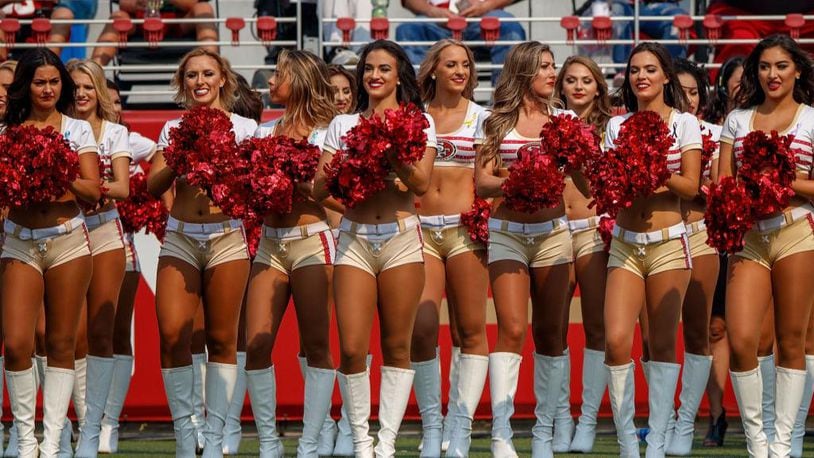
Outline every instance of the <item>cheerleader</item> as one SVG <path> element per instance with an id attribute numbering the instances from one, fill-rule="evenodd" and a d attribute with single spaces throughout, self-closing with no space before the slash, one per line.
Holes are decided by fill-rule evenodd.
<path id="1" fill-rule="evenodd" d="M 510 50 L 496 86 L 491 114 L 484 112 L 479 118 L 475 138 L 476 152 L 475 177 L 478 195 L 483 198 L 494 198 L 489 226 L 488 267 L 498 325 L 497 343 L 489 357 L 489 371 L 493 421 L 491 451 L 495 457 L 516 457 L 510 422 L 514 409 L 514 397 L 517 387 L 522 350 L 528 325 L 528 301 L 532 298 L 532 326 L 535 349 L 534 391 L 537 402 L 535 409 L 537 422 L 533 428 L 532 453 L 534 457 L 551 455 L 554 418 L 567 365 L 562 340 L 562 328 L 568 303 L 569 270 L 573 259 L 571 238 L 562 202 L 555 208 L 546 208 L 530 214 L 512 210 L 505 205 L 501 188 L 508 174 L 506 168 L 514 162 L 520 154 L 532 154 L 540 145 L 540 129 L 551 117 L 563 111 L 551 107 L 556 75 L 553 53 L 547 45 L 537 42 L 527 42 L 515 46 Z"/>
<path id="2" fill-rule="evenodd" d="M 469 211 L 475 198 L 474 179 L 475 152 L 473 144 L 478 115 L 485 110 L 471 100 L 477 82 L 472 51 L 460 42 L 445 38 L 431 47 L 419 70 L 418 80 L 424 102 L 435 123 L 439 146 L 429 191 L 420 198 L 419 212 L 424 242 L 425 281 L 413 332 L 411 348 L 412 367 L 415 371 L 414 385 L 423 428 L 421 456 L 440 457 L 442 445 L 441 377 L 437 346 L 441 301 L 446 290 L 450 315 L 454 315 L 462 345 L 458 350 L 458 384 L 450 387 L 450 393 L 455 393 L 449 404 L 448 415 L 453 418 L 447 422 L 449 442 L 446 456 L 467 457 L 471 438 L 471 424 L 482 393 L 488 367 L 488 346 L 485 330 L 487 288 L 488 284 L 485 247 L 470 238 L 467 227 L 461 223 L 461 213 Z"/>
<path id="3" fill-rule="evenodd" d="M 314 456 L 318 454 L 319 436 L 323 422 L 330 410 L 335 376 L 329 345 L 330 314 L 329 309 L 330 279 L 333 272 L 334 242 L 323 208 L 309 197 L 296 200 L 289 214 L 265 214 L 261 241 L 253 266 L 248 289 L 247 312 L 247 363 L 248 384 L 260 440 L 260 457 L 283 457 L 283 446 L 275 430 L 276 382 L 271 356 L 284 312 L 293 295 L 305 357 L 303 374 L 305 381 L 305 397 L 302 434 L 297 451 L 297 456 Z M 333 98 L 333 89 L 327 79 L 327 67 L 318 57 L 306 51 L 283 51 L 279 57 L 277 71 L 269 80 L 270 99 L 273 103 L 287 107 L 281 118 L 261 126 L 254 135 L 260 137 L 283 135 L 297 139 L 307 139 L 309 143 L 322 147 L 327 127 L 336 114 Z"/>
<path id="4" fill-rule="evenodd" d="M 330 83 L 335 92 L 333 98 L 336 108 L 340 114 L 349 114 L 355 112 L 357 95 L 358 91 L 355 84 L 355 73 L 339 65 L 332 64 L 328 66 L 328 74 L 330 78 Z"/>
<path id="5" fill-rule="evenodd" d="M 165 163 L 162 151 L 168 146 L 170 129 L 179 125 L 180 120 L 172 120 L 165 125 L 159 138 L 158 151 L 148 178 L 148 190 L 157 198 L 175 184 L 175 196 L 167 225 L 167 232 L 159 257 L 156 293 L 157 314 L 161 339 L 161 359 L 162 373 L 176 433 L 176 456 L 194 457 L 196 446 L 195 430 L 190 418 L 193 414 L 193 374 L 191 344 L 194 317 L 202 303 L 206 319 L 206 341 L 209 361 L 206 366 L 205 396 L 206 416 L 204 457 L 222 455 L 223 433 L 237 378 L 236 351 L 239 315 L 250 266 L 244 230 L 241 220 L 231 220 L 212 204 L 204 191 L 179 179 Z M 177 90 L 175 100 L 188 107 L 205 106 L 229 112 L 233 106 L 236 83 L 228 61 L 216 54 L 201 47 L 186 54 L 173 78 L 173 85 Z M 232 129 L 238 142 L 252 135 L 258 126 L 255 121 L 230 113 Z"/>
<path id="6" fill-rule="evenodd" d="M 574 263 L 571 272 L 569 302 L 577 285 L 580 291 L 580 301 L 585 339 L 583 358 L 582 395 L 582 411 L 575 433 L 570 410 L 570 363 L 568 359 L 554 426 L 555 433 L 552 448 L 555 453 L 568 451 L 590 453 L 593 447 L 596 431 L 597 414 L 607 385 L 604 368 L 604 302 L 608 255 L 598 231 L 599 217 L 594 208 L 589 208 L 590 199 L 585 197 L 577 188 L 571 180 L 567 180 L 564 195 L 566 214 L 571 232 Z M 606 81 L 597 64 L 589 58 L 573 55 L 567 59 L 558 75 L 555 85 L 555 97 L 564 102 L 566 108 L 572 110 L 585 122 L 594 128 L 596 134 L 602 137 L 611 114 L 610 100 Z M 569 325 L 569 313 L 563 315 L 563 345 L 567 354 L 567 333 Z"/>
<path id="7" fill-rule="evenodd" d="M 113 356 L 113 327 L 118 298 L 125 273 L 126 261 L 124 236 L 115 201 L 127 198 L 129 194 L 129 169 L 131 158 L 127 129 L 116 123 L 118 118 L 108 93 L 103 68 L 91 61 L 71 61 L 67 67 L 77 88 L 75 105 L 72 112 L 77 118 L 87 121 L 91 126 L 97 142 L 104 172 L 102 186 L 104 198 L 95 209 L 86 209 L 84 214 L 89 233 L 89 240 L 93 261 L 93 272 L 87 297 L 86 309 L 88 353 L 86 359 L 87 376 L 94 382 L 87 385 L 85 396 L 85 418 L 76 452 L 79 457 L 95 456 L 98 450 L 101 424 L 113 374 L 115 363 Z"/>
<path id="8" fill-rule="evenodd" d="M 36 457 L 38 452 L 34 431 L 36 399 L 36 379 L 32 363 L 35 329 L 44 299 L 46 319 L 46 345 L 49 356 L 43 384 L 43 409 L 44 439 L 38 450 L 41 457 L 56 457 L 74 382 L 74 349 L 81 308 L 89 286 L 93 263 L 87 237 L 87 230 L 77 203 L 77 197 L 91 204 L 103 197 L 99 186 L 98 149 L 91 126 L 87 122 L 70 118 L 63 114 L 74 107 L 74 82 L 57 55 L 46 49 L 35 49 L 24 54 L 18 65 L 9 93 L 4 122 L 5 126 L 30 125 L 40 128 L 51 127 L 60 132 L 80 156 L 80 178 L 74 181 L 65 195 L 53 201 L 25 208 L 11 208 L 4 226 L 6 237 L 2 255 L 2 268 L 0 288 L 2 292 L 6 378 L 18 436 L 18 457 Z"/>
<path id="9" fill-rule="evenodd" d="M 706 390 L 710 414 L 708 430 L 703 443 L 704 447 L 722 447 L 728 426 L 723 401 L 729 367 L 729 348 L 726 330 L 725 311 L 725 294 L 727 263 L 728 258 L 727 254 L 720 254 L 719 259 L 720 268 L 713 300 L 709 331 L 709 344 L 712 364 Z M 743 57 L 732 57 L 725 62 L 718 73 L 710 106 L 704 115 L 704 119 L 714 124 L 722 124 L 726 116 L 735 108 L 734 99 L 740 84 L 743 67 Z M 717 166 L 711 171 L 717 175 Z"/>
<path id="10" fill-rule="evenodd" d="M 3 129 L 3 120 L 5 116 L 6 108 L 8 101 L 8 89 L 12 82 L 14 77 L 14 73 L 16 66 L 16 61 L 7 61 L 0 64 L 0 133 Z M 10 446 L 17 446 L 11 443 L 11 436 L 16 435 L 16 431 L 13 425 L 10 430 Z M 0 227 L 0 253 L 2 250 L 2 243 L 4 239 L 4 234 Z M 2 339 L 2 316 L 0 316 L 0 339 Z M 4 378 L 0 373 L 0 392 L 2 392 L 2 386 Z M 0 454 L 3 453 L 2 439 L 0 439 Z M 3 356 L 0 355 L 0 371 L 3 364 Z M 3 428 L 0 424 L 0 436 L 2 438 Z M 2 406 L 0 405 L 0 415 L 2 415 Z M 5 209 L 1 215 L 5 218 Z M 0 404 L 2 400 L 0 397 Z"/>
<path id="11" fill-rule="evenodd" d="M 761 41 L 745 61 L 743 74 L 737 98 L 739 108 L 728 115 L 721 131 L 720 177 L 736 176 L 742 150 L 742 139 L 755 130 L 793 135 L 798 177 L 791 185 L 796 194 L 788 208 L 774 216 L 758 221 L 745 237 L 744 249 L 731 257 L 727 281 L 726 309 L 727 329 L 731 351 L 730 374 L 741 414 L 749 453 L 753 456 L 785 456 L 789 454 L 792 429 L 802 398 L 806 380 L 804 338 L 814 293 L 814 285 L 808 279 L 809 267 L 814 260 L 814 235 L 810 224 L 814 210 L 808 201 L 814 196 L 814 183 L 809 178 L 812 167 L 812 142 L 814 138 L 814 108 L 810 107 L 814 88 L 811 59 L 789 36 L 774 35 Z M 763 428 L 761 410 L 762 377 L 756 360 L 761 331 L 761 318 L 772 299 L 777 352 L 774 440 L 769 444 Z"/>
<path id="12" fill-rule="evenodd" d="M 656 43 L 642 43 L 633 50 L 627 64 L 622 95 L 628 114 L 611 118 L 606 135 L 606 147 L 613 148 L 623 122 L 636 112 L 645 110 L 657 113 L 669 128 L 674 143 L 667 155 L 667 167 L 672 174 L 664 187 L 657 189 L 653 195 L 636 199 L 631 207 L 619 211 L 610 248 L 605 300 L 606 364 L 610 372 L 608 385 L 621 456 L 640 456 L 634 423 L 634 364 L 630 359 L 634 330 L 643 305 L 647 312 L 649 331 L 649 360 L 643 365 L 649 384 L 649 432 L 646 438 L 648 457 L 664 456 L 667 422 L 673 411 L 673 399 L 681 366 L 676 363 L 675 349 L 677 328 L 684 296 L 690 279 L 692 263 L 686 232 L 681 213 L 681 199 L 693 199 L 699 190 L 701 134 L 697 119 L 686 111 L 687 101 L 674 70 L 669 54 L 664 46 Z"/>
<path id="13" fill-rule="evenodd" d="M 117 453 L 119 435 L 118 431 L 119 419 L 129 387 L 133 368 L 133 350 L 131 344 L 131 329 L 135 299 L 140 277 L 140 266 L 134 243 L 134 234 L 125 232 L 125 271 L 113 322 L 113 353 L 114 363 L 113 374 L 101 424 L 98 453 Z M 140 170 L 140 163 L 150 163 L 156 151 L 156 143 L 131 130 L 128 137 L 132 158 L 128 171 L 131 177 Z M 121 118 L 122 106 L 118 85 L 108 79 L 106 86 L 116 117 L 115 123 L 124 125 Z"/>
<path id="14" fill-rule="evenodd" d="M 378 309 L 383 359 L 379 413 L 380 427 L 375 455 L 390 457 L 395 453 L 395 442 L 410 394 L 414 373 L 410 366 L 410 341 L 417 308 L 424 282 L 424 271 L 421 232 L 415 212 L 415 197 L 425 194 L 429 187 L 436 146 L 435 130 L 430 117 L 426 115 L 428 122 L 426 151 L 422 160 L 414 164 L 403 164 L 389 158 L 393 171 L 388 177 L 386 188 L 346 212 L 341 222 L 333 281 L 341 354 L 339 385 L 353 435 L 355 456 L 373 456 L 372 439 L 368 435 L 368 420 L 370 413 L 370 381 L 366 361 L 374 315 Z M 359 114 L 338 116 L 330 123 L 324 145 L 324 154 L 316 175 L 314 194 L 319 201 L 328 197 L 324 167 L 344 146 L 343 136 L 358 123 L 361 116 L 382 116 L 385 109 L 396 109 L 400 103 L 422 104 L 414 71 L 404 50 L 392 41 L 378 40 L 364 47 L 357 67 L 358 107 Z"/>

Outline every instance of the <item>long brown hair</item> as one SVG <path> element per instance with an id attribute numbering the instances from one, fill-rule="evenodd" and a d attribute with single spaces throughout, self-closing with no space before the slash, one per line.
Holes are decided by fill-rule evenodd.
<path id="1" fill-rule="evenodd" d="M 293 50 L 283 50 L 278 57 L 277 65 L 278 79 L 289 82 L 291 92 L 284 112 L 279 122 L 285 126 L 304 126 L 308 131 L 318 127 L 326 127 L 337 114 L 337 110 L 334 103 L 334 89 L 328 78 L 329 71 L 326 64 L 319 57 L 307 51 Z"/>
<path id="2" fill-rule="evenodd" d="M 582 56 L 570 56 L 563 65 L 558 75 L 555 85 L 555 97 L 563 102 L 564 108 L 569 108 L 567 99 L 563 94 L 563 89 L 564 81 L 568 68 L 573 64 L 579 64 L 584 66 L 589 70 L 597 85 L 597 95 L 590 107 L 590 111 L 587 114 L 584 119 L 586 123 L 595 127 L 597 133 L 600 134 L 605 130 L 606 125 L 612 114 L 611 105 L 607 83 L 599 67 L 592 59 Z"/>
<path id="3" fill-rule="evenodd" d="M 184 74 L 188 63 L 191 58 L 203 56 L 209 57 L 216 61 L 220 71 L 224 78 L 224 85 L 219 91 L 219 98 L 221 106 L 224 110 L 231 111 L 234 105 L 236 98 L 237 82 L 228 60 L 217 53 L 208 50 L 204 48 L 196 48 L 183 56 L 173 77 L 171 85 L 177 92 L 173 97 L 174 101 L 186 107 L 191 107 L 193 100 L 188 93 L 184 85 Z"/>
<path id="4" fill-rule="evenodd" d="M 621 92 L 623 102 L 628 112 L 634 112 L 638 111 L 638 101 L 633 90 L 630 75 L 632 58 L 637 54 L 645 52 L 649 52 L 655 56 L 668 80 L 663 89 L 664 104 L 681 112 L 688 111 L 689 103 L 682 89 L 674 68 L 672 58 L 664 45 L 654 42 L 642 42 L 634 48 L 628 58 L 627 65 L 625 71 L 625 77 Z"/>
<path id="5" fill-rule="evenodd" d="M 524 99 L 530 97 L 547 107 L 550 114 L 553 100 L 545 100 L 529 90 L 540 69 L 542 54 L 547 53 L 553 57 L 553 53 L 548 45 L 534 41 L 518 44 L 511 48 L 506 58 L 494 92 L 494 103 L 489 116 L 484 122 L 483 130 L 485 139 L 481 148 L 481 157 L 484 164 L 493 161 L 500 163 L 500 145 L 505 136 L 516 126 Z"/>
<path id="6" fill-rule="evenodd" d="M 474 55 L 470 48 L 459 41 L 451 39 L 442 39 L 434 44 L 429 50 L 426 56 L 422 62 L 419 69 L 417 78 L 423 103 L 429 103 L 435 98 L 436 90 L 436 81 L 432 76 L 440 61 L 443 50 L 451 46 L 458 46 L 465 50 L 469 64 L 470 74 L 461 96 L 472 101 L 474 94 L 474 90 L 477 85 L 477 76 Z"/>
<path id="7" fill-rule="evenodd" d="M 351 93 L 351 99 L 350 106 L 347 113 L 353 113 L 356 107 L 358 90 L 356 84 L 356 79 L 355 72 L 337 64 L 328 64 L 328 74 L 329 80 L 335 76 L 343 76 L 348 82 Z"/>

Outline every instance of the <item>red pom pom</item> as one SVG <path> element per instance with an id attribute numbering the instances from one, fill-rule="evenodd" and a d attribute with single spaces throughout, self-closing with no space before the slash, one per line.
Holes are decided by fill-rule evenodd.
<path id="1" fill-rule="evenodd" d="M 422 159 L 425 151 L 427 138 L 424 130 L 430 125 L 425 116 L 414 104 L 402 105 L 396 110 L 386 110 L 383 117 L 373 116 L 369 118 L 360 117 L 359 122 L 344 136 L 345 148 L 335 154 L 330 164 L 326 165 L 327 185 L 330 193 L 347 207 L 352 208 L 369 197 L 385 189 L 385 179 L 392 168 L 388 157 L 393 157 L 398 162 L 404 164 L 414 163 Z"/>
<path id="2" fill-rule="evenodd" d="M 704 132 L 702 135 L 702 145 L 701 168 L 702 174 L 707 171 L 711 164 L 712 158 L 719 147 L 719 143 L 712 140 L 712 133 L 704 128 Z"/>
<path id="3" fill-rule="evenodd" d="M 743 237 L 750 230 L 754 223 L 753 202 L 745 185 L 741 182 L 732 177 L 724 177 L 718 182 L 710 185 L 705 216 L 708 235 L 707 244 L 717 249 L 731 254 L 742 250 L 744 244 Z"/>
<path id="4" fill-rule="evenodd" d="M 488 221 L 491 214 L 491 204 L 486 200 L 476 196 L 474 201 L 470 210 L 465 212 L 461 213 L 461 223 L 466 226 L 471 240 L 485 244 L 488 244 L 489 236 Z"/>
<path id="5" fill-rule="evenodd" d="M 166 208 L 160 200 L 153 197 L 147 190 L 147 179 L 144 173 L 139 172 L 130 177 L 130 190 L 128 199 L 116 203 L 124 231 L 130 233 L 135 233 L 145 228 L 147 233 L 154 233 L 159 241 L 163 241 L 165 235 L 168 212 Z"/>
<path id="6" fill-rule="evenodd" d="M 541 145 L 546 152 L 556 158 L 558 166 L 563 170 L 580 170 L 585 162 L 594 157 L 599 148 L 598 139 L 594 132 L 593 127 L 586 124 L 577 117 L 569 114 L 560 114 L 550 118 L 549 122 L 544 125 L 541 132 Z"/>
<path id="7" fill-rule="evenodd" d="M 254 260 L 257 252 L 262 234 L 262 220 L 257 218 L 250 218 L 243 221 L 246 238 L 247 247 L 251 259 Z"/>
<path id="8" fill-rule="evenodd" d="M 562 201 L 562 196 L 565 186 L 564 175 L 560 172 L 555 158 L 547 154 L 541 153 L 531 153 L 520 156 L 508 169 L 509 174 L 502 186 L 505 202 L 512 210 L 528 213 L 533 213 L 543 208 L 552 208 L 558 206 Z"/>
<path id="9" fill-rule="evenodd" d="M 770 216 L 785 209 L 795 194 L 790 185 L 796 179 L 795 160 L 795 152 L 791 148 L 794 136 L 780 136 L 776 131 L 772 131 L 770 136 L 761 131 L 754 131 L 749 133 L 743 141 L 743 153 L 741 157 L 741 164 L 738 170 L 738 179 L 744 182 L 751 195 L 755 209 L 755 218 L 760 219 Z"/>
<path id="10" fill-rule="evenodd" d="M 630 207 L 635 199 L 651 195 L 657 189 L 665 185 L 671 174 L 667 168 L 667 155 L 673 143 L 668 127 L 657 113 L 650 111 L 642 111 L 632 115 L 622 125 L 614 147 L 592 162 L 585 172 L 595 193 L 595 199 L 591 205 L 597 204 L 599 213 L 608 213 L 613 217 L 622 209 Z"/>
<path id="11" fill-rule="evenodd" d="M 78 155 L 59 132 L 50 127 L 41 129 L 28 125 L 9 126 L 0 137 L 0 207 L 25 207 L 35 204 L 47 202 L 64 195 L 72 182 L 78 178 L 80 172 Z"/>
<path id="12" fill-rule="evenodd" d="M 600 217 L 598 225 L 597 230 L 601 238 L 604 243 L 604 248 L 606 252 L 609 251 L 613 235 L 612 234 L 613 228 L 615 225 L 615 219 L 610 217 L 606 215 Z"/>

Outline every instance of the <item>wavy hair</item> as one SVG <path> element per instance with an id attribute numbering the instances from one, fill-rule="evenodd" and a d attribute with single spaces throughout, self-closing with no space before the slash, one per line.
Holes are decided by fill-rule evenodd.
<path id="1" fill-rule="evenodd" d="M 591 58 L 583 56 L 569 56 L 563 65 L 558 75 L 555 85 L 555 97 L 563 103 L 564 108 L 569 108 L 567 104 L 567 99 L 563 94 L 564 81 L 568 68 L 573 64 L 579 64 L 584 66 L 589 70 L 597 85 L 597 96 L 591 106 L 589 113 L 585 116 L 584 121 L 590 125 L 594 126 L 598 134 L 604 132 L 606 125 L 612 114 L 611 104 L 608 85 L 602 72 L 598 65 Z"/>
<path id="2" fill-rule="evenodd" d="M 490 116 L 484 121 L 483 129 L 485 140 L 481 148 L 481 159 L 484 164 L 495 161 L 500 165 L 500 157 L 499 153 L 500 145 L 505 136 L 516 126 L 522 105 L 527 97 L 547 107 L 550 113 L 554 101 L 541 98 L 529 90 L 540 69 L 542 55 L 548 52 L 553 58 L 553 53 L 548 45 L 535 41 L 530 41 L 515 45 L 510 50 L 505 60 L 503 68 L 496 84 L 493 97 L 494 101 Z"/>
<path id="3" fill-rule="evenodd" d="M 61 113 L 67 113 L 75 103 L 75 85 L 69 73 L 58 56 L 47 48 L 34 48 L 25 53 L 18 62 L 13 81 L 8 90 L 8 99 L 6 112 L 3 123 L 8 126 L 20 125 L 27 120 L 31 113 L 32 109 L 30 94 L 30 87 L 37 69 L 44 66 L 53 66 L 59 71 L 62 88 L 55 108 Z"/>
<path id="4" fill-rule="evenodd" d="M 356 85 L 356 78 L 355 71 L 347 69 L 343 66 L 335 64 L 328 64 L 328 76 L 329 80 L 335 76 L 343 76 L 348 82 L 349 87 L 351 91 L 351 99 L 350 106 L 348 110 L 349 113 L 353 113 L 356 107 L 358 94 L 358 89 Z"/>
<path id="5" fill-rule="evenodd" d="M 797 69 L 800 73 L 800 78 L 795 80 L 793 95 L 795 101 L 802 104 L 811 105 L 814 100 L 814 73 L 812 69 L 812 61 L 807 52 L 801 49 L 797 43 L 787 35 L 775 34 L 761 40 L 749 55 L 744 62 L 743 74 L 739 90 L 735 99 L 738 108 L 747 108 L 759 105 L 765 100 L 765 95 L 760 85 L 758 76 L 760 59 L 763 52 L 769 48 L 779 47 L 789 54 Z"/>
<path id="6" fill-rule="evenodd" d="M 69 73 L 80 72 L 89 77 L 96 93 L 97 104 L 96 109 L 96 115 L 101 119 L 113 123 L 118 123 L 118 118 L 113 103 L 107 88 L 107 81 L 102 67 L 97 63 L 91 60 L 86 60 L 72 59 L 65 65 Z M 76 108 L 74 104 L 69 110 L 69 115 L 73 117 L 77 116 Z"/>
<path id="7" fill-rule="evenodd" d="M 703 118 L 707 121 L 712 123 L 719 124 L 723 122 L 730 109 L 734 100 L 730 100 L 728 92 L 728 83 L 735 71 L 739 68 L 743 67 L 745 57 L 741 56 L 734 56 L 725 61 L 719 70 L 713 90 L 711 99 Z"/>
<path id="8" fill-rule="evenodd" d="M 706 72 L 695 63 L 686 59 L 681 58 L 674 60 L 674 67 L 676 75 L 683 74 L 690 75 L 696 81 L 699 98 L 699 102 L 696 115 L 702 115 L 705 113 L 710 102 L 709 88 L 709 84 Z"/>
<path id="9" fill-rule="evenodd" d="M 171 87 L 175 89 L 176 93 L 173 97 L 174 101 L 187 108 L 191 107 L 195 101 L 189 94 L 184 84 L 184 76 L 189 60 L 195 57 L 205 56 L 215 60 L 220 71 L 224 78 L 224 85 L 219 91 L 219 98 L 222 106 L 226 111 L 231 111 L 234 105 L 236 98 L 237 83 L 234 77 L 234 73 L 228 60 L 217 53 L 203 48 L 196 48 L 183 56 L 175 73 L 172 78 Z"/>
<path id="10" fill-rule="evenodd" d="M 328 78 L 329 71 L 326 64 L 317 56 L 307 51 L 293 50 L 284 50 L 278 55 L 277 68 L 277 78 L 289 83 L 291 92 L 284 112 L 280 120 L 281 125 L 294 126 L 305 126 L 309 131 L 316 127 L 326 127 L 337 114 L 337 110 L 334 101 L 334 89 Z"/>
<path id="11" fill-rule="evenodd" d="M 420 89 L 423 102 L 428 103 L 434 99 L 436 94 L 436 80 L 432 77 L 441 59 L 441 54 L 443 50 L 451 46 L 457 46 L 462 48 L 465 52 L 468 60 L 470 73 L 465 87 L 461 96 L 472 101 L 474 94 L 474 90 L 477 85 L 477 78 L 474 55 L 471 49 L 459 41 L 451 39 L 442 39 L 434 44 L 429 50 L 421 64 L 418 73 L 418 84 Z"/>
<path id="12" fill-rule="evenodd" d="M 246 79 L 241 74 L 234 73 L 237 83 L 237 96 L 232 111 L 240 116 L 254 120 L 259 123 L 262 117 L 264 105 L 261 95 L 253 89 Z"/>
<path id="13" fill-rule="evenodd" d="M 388 40 L 377 40 L 364 46 L 356 68 L 357 104 L 357 112 L 365 112 L 369 107 L 369 96 L 364 87 L 364 73 L 367 57 L 372 51 L 382 50 L 393 56 L 397 63 L 397 72 L 399 84 L 396 90 L 396 98 L 399 103 L 413 103 L 423 111 L 423 107 L 415 71 L 405 51 L 400 45 Z"/>
<path id="14" fill-rule="evenodd" d="M 655 56 L 668 80 L 668 82 L 664 85 L 663 94 L 665 104 L 682 112 L 686 112 L 689 104 L 687 99 L 681 87 L 676 74 L 671 56 L 664 45 L 654 42 L 643 42 L 636 46 L 630 54 L 626 65 L 624 83 L 620 90 L 622 100 L 628 112 L 634 112 L 638 111 L 638 101 L 632 88 L 630 80 L 631 63 L 634 56 L 640 53 L 649 52 Z"/>

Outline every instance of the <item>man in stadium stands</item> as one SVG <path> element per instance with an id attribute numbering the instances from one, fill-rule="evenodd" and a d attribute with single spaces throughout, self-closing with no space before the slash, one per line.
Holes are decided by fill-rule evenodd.
<path id="1" fill-rule="evenodd" d="M 519 0 L 402 0 L 402 5 L 418 17 L 449 18 L 457 15 L 465 17 L 477 17 L 490 16 L 502 18 L 509 18 L 514 16 L 507 12 L 503 8 Z M 452 32 L 442 23 L 403 23 L 396 28 L 396 38 L 397 42 L 408 41 L 425 41 L 434 42 L 446 38 L 451 38 Z M 526 37 L 525 31 L 518 22 L 501 22 L 500 29 L 499 41 L 524 41 Z M 430 45 L 425 46 L 405 46 L 404 48 L 413 64 L 417 65 L 422 62 Z M 491 60 L 492 64 L 502 64 L 509 50 L 510 46 L 503 45 L 490 47 Z M 480 28 L 480 23 L 468 23 L 463 33 L 463 40 L 482 40 Z M 496 79 L 497 72 L 493 72 L 493 80 Z"/>
<path id="2" fill-rule="evenodd" d="M 190 18 L 201 19 L 214 17 L 214 10 L 211 4 L 206 0 L 169 0 L 156 2 L 161 4 L 160 13 L 162 17 L 181 18 Z M 216 24 L 208 22 L 192 24 L 169 24 L 165 26 L 165 35 L 171 35 L 184 36 L 194 31 L 196 41 L 217 41 L 218 33 Z M 122 18 L 143 18 L 147 12 L 151 2 L 150 0 L 119 0 L 119 10 L 111 14 L 111 19 Z M 108 47 L 98 47 L 93 50 L 92 59 L 102 65 L 106 65 L 114 58 L 116 51 L 115 45 Z M 108 23 L 103 30 L 98 41 L 103 42 L 118 43 L 119 39 L 118 32 L 113 29 L 112 25 Z M 205 47 L 212 51 L 217 52 L 217 46 Z"/>
<path id="3" fill-rule="evenodd" d="M 51 14 L 51 20 L 81 20 L 94 19 L 97 11 L 98 4 L 98 0 L 59 0 Z M 59 43 L 64 43 L 69 41 L 71 36 L 72 28 L 71 24 L 53 24 L 50 36 L 48 41 Z M 60 56 L 61 50 L 59 46 L 54 46 L 50 49 Z M 83 30 L 87 35 L 87 27 L 81 27 L 77 30 Z"/>
<path id="4" fill-rule="evenodd" d="M 688 14 L 679 4 L 679 0 L 667 1 L 652 1 L 644 0 L 640 2 L 639 11 L 640 16 L 663 16 L 669 19 L 662 21 L 642 21 L 639 26 L 641 34 L 646 34 L 651 40 L 678 39 L 678 31 L 673 27 L 672 20 L 673 16 L 677 15 Z M 634 0 L 612 0 L 611 12 L 612 16 L 634 16 Z M 634 31 L 634 21 L 620 21 L 613 23 L 614 37 L 618 39 L 632 39 Z M 612 51 L 612 58 L 615 63 L 625 63 L 632 49 L 632 45 L 614 45 Z M 687 47 L 679 45 L 666 46 L 672 56 L 682 58 L 686 57 Z"/>

